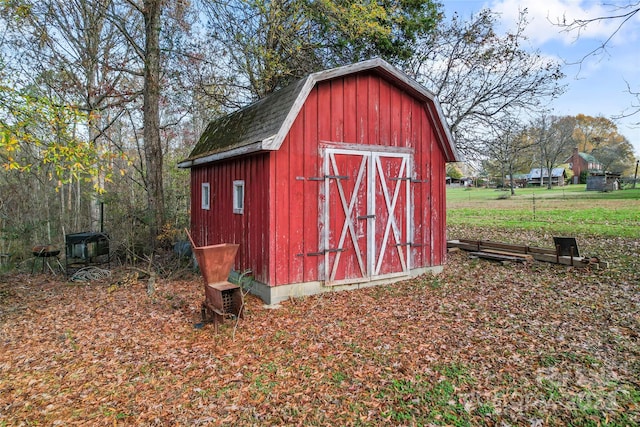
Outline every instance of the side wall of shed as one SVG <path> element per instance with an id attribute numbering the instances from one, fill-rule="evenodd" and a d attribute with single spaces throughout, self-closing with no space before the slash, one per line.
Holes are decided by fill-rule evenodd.
<path id="1" fill-rule="evenodd" d="M 269 153 L 266 153 L 227 160 L 198 167 L 191 168 L 191 232 L 196 244 L 202 246 L 224 243 L 235 243 L 240 244 L 234 266 L 234 270 L 243 271 L 250 268 L 255 279 L 268 284 L 269 270 L 269 191 Z M 237 180 L 243 180 L 245 184 L 244 214 L 233 213 L 233 183 Z M 202 183 L 210 183 L 210 209 L 206 210 L 201 207 Z"/>
<path id="2" fill-rule="evenodd" d="M 280 149 L 274 153 L 271 168 L 273 247 L 273 270 L 268 283 L 272 286 L 323 280 L 323 256 L 317 255 L 320 251 L 319 238 L 324 226 L 320 220 L 322 164 L 322 143 L 335 143 L 408 148 L 413 150 L 414 180 L 412 187 L 414 232 L 411 268 L 420 268 L 443 265 L 446 249 L 445 226 L 445 159 L 434 132 L 434 128 L 424 104 L 410 94 L 373 73 L 365 72 L 319 83 L 308 96 Z"/>

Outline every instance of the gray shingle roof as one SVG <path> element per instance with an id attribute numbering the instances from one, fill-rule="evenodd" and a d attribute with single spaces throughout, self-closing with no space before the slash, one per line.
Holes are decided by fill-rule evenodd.
<path id="1" fill-rule="evenodd" d="M 259 143 L 277 134 L 305 84 L 308 77 L 296 82 L 250 105 L 211 122 L 201 136 L 194 149 L 186 160 L 193 160 L 205 156 L 248 146 Z"/>

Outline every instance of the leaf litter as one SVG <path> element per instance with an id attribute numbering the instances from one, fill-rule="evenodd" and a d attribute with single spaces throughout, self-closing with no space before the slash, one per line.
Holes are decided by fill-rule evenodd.
<path id="1" fill-rule="evenodd" d="M 0 278 L 0 419 L 2 425 L 440 425 L 638 425 L 640 421 L 640 296 L 640 245 L 634 240 L 586 237 L 579 241 L 581 251 L 611 262 L 607 270 L 576 269 L 546 263 L 506 264 L 470 259 L 465 252 L 451 252 L 443 272 L 390 285 L 284 301 L 279 310 L 266 310 L 255 296 L 246 297 L 246 318 L 240 321 L 234 336 L 232 322 L 226 321 L 216 334 L 212 325 L 197 329 L 203 292 L 200 276 L 179 280 L 157 280 L 155 295 L 147 296 L 146 283 L 116 270 L 111 278 L 91 283 L 71 283 L 49 275 L 5 275 Z M 449 229 L 450 236 L 520 242 L 537 236 L 493 229 L 492 236 L 481 236 L 483 230 Z"/>

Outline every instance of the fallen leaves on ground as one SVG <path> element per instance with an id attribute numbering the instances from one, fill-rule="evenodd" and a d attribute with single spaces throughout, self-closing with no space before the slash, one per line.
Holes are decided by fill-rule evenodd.
<path id="1" fill-rule="evenodd" d="M 489 261 L 469 259 L 465 252 L 451 252 L 443 274 L 427 275 L 393 285 L 293 299 L 274 310 L 264 308 L 256 297 L 247 297 L 246 317 L 237 324 L 227 320 L 216 334 L 212 325 L 197 329 L 203 292 L 201 278 L 195 276 L 189 280 L 157 281 L 155 295 L 147 296 L 145 281 L 118 279 L 118 271 L 108 282 L 69 283 L 47 275 L 10 275 L 0 277 L 0 424 L 5 425 L 475 425 L 637 425 L 640 421 L 640 293 L 640 243 L 632 240 L 587 238 L 578 241 L 582 249 L 612 263 L 607 270 L 576 269 L 542 263 L 505 265 Z M 483 237 L 480 230 L 448 230 L 454 238 Z M 494 231 L 490 239 L 508 241 L 509 235 Z"/>

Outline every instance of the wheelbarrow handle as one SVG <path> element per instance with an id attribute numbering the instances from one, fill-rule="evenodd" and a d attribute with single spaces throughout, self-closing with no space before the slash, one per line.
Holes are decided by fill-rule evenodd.
<path id="1" fill-rule="evenodd" d="M 193 240 L 191 235 L 187 228 L 185 226 L 185 229 L 184 229 L 194 249 L 195 248 L 197 247 L 194 241 Z"/>

